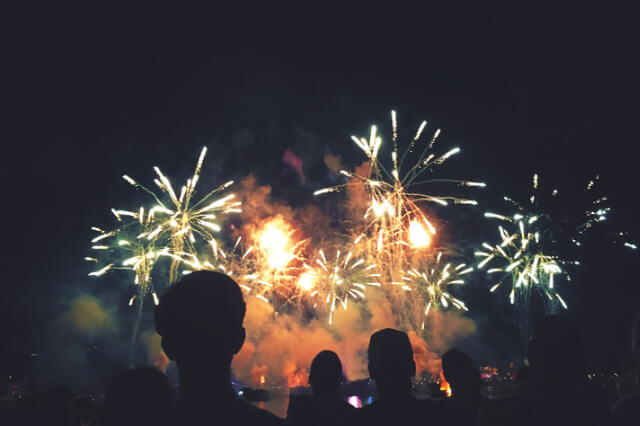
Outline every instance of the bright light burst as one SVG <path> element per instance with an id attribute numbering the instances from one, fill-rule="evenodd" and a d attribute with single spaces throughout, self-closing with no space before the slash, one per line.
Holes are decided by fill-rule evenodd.
<path id="1" fill-rule="evenodd" d="M 370 197 L 369 206 L 363 216 L 368 225 L 368 232 L 378 252 L 392 253 L 392 258 L 402 263 L 407 256 L 407 248 L 421 250 L 430 246 L 432 238 L 436 233 L 436 229 L 417 204 L 427 202 L 443 206 L 454 204 L 476 205 L 477 201 L 448 195 L 431 195 L 415 192 L 414 187 L 437 183 L 452 183 L 460 186 L 475 187 L 485 187 L 485 183 L 451 179 L 420 179 L 460 151 L 458 146 L 438 155 L 432 153 L 434 144 L 440 133 L 439 128 L 431 138 L 421 149 L 416 162 L 410 166 L 405 165 L 417 145 L 426 126 L 426 121 L 422 122 L 413 138 L 404 152 L 399 153 L 396 113 L 391 111 L 393 149 L 391 153 L 391 167 L 385 167 L 379 156 L 382 141 L 376 126 L 372 126 L 368 139 L 352 136 L 353 142 L 365 153 L 369 160 L 369 174 L 363 175 L 343 170 L 341 172 L 348 180 L 347 184 L 321 189 L 313 194 L 318 195 L 335 191 L 351 183 L 362 184 Z"/>
<path id="2" fill-rule="evenodd" d="M 398 286 L 403 290 L 410 292 L 416 292 L 422 296 L 425 308 L 424 313 L 425 319 L 432 309 L 446 309 L 452 306 L 459 310 L 468 311 L 466 304 L 461 300 L 453 296 L 449 292 L 450 286 L 460 286 L 465 284 L 465 280 L 464 276 L 472 272 L 474 268 L 464 263 L 455 264 L 443 261 L 443 253 L 439 252 L 435 257 L 435 261 L 432 266 L 422 270 L 414 268 L 406 271 L 400 282 L 392 282 L 392 285 Z M 425 325 L 423 320 L 421 327 L 423 330 Z"/>
<path id="3" fill-rule="evenodd" d="M 170 180 L 162 173 L 158 167 L 153 167 L 157 177 L 153 182 L 169 197 L 164 201 L 155 193 L 127 175 L 122 176 L 126 181 L 135 187 L 140 187 L 152 196 L 157 204 L 148 211 L 152 228 L 145 236 L 150 240 L 168 238 L 171 249 L 174 254 L 184 252 L 192 254 L 196 253 L 196 235 L 208 242 L 212 240 L 215 233 L 219 232 L 221 228 L 218 215 L 223 215 L 240 212 L 241 201 L 235 201 L 235 194 L 231 193 L 219 198 L 214 198 L 232 185 L 234 181 L 229 181 L 209 192 L 197 201 L 193 200 L 195 190 L 200 178 L 200 173 L 207 150 L 205 146 L 201 152 L 193 175 L 177 194 Z M 174 258 L 170 271 L 170 282 L 177 280 L 180 262 Z M 119 213 L 113 212 L 120 219 Z"/>
<path id="4" fill-rule="evenodd" d="M 276 216 L 265 221 L 249 236 L 252 241 L 251 250 L 247 257 L 254 263 L 254 273 L 257 277 L 257 281 L 262 287 L 265 293 L 271 293 L 271 297 L 281 297 L 289 302 L 296 292 L 295 279 L 300 268 L 300 263 L 303 257 L 301 252 L 308 241 L 296 239 L 296 230 L 280 216 Z"/>
<path id="5" fill-rule="evenodd" d="M 560 266 L 562 262 L 555 256 L 545 254 L 543 250 L 542 234 L 543 230 L 535 227 L 540 219 L 539 215 L 519 214 L 509 217 L 487 212 L 484 217 L 500 220 L 506 224 L 498 226 L 500 241 L 494 245 L 486 243 L 482 244 L 484 250 L 477 251 L 476 256 L 483 258 L 477 265 L 477 269 L 483 269 L 489 264 L 498 260 L 502 260 L 502 266 L 489 268 L 487 272 L 490 277 L 498 277 L 489 291 L 494 292 L 507 281 L 510 285 L 509 298 L 511 304 L 518 302 L 521 307 L 527 307 L 533 289 L 538 288 L 551 302 L 558 301 L 565 308 L 568 307 L 556 290 L 554 277 L 565 272 Z"/>
<path id="6" fill-rule="evenodd" d="M 483 250 L 477 251 L 476 256 L 482 258 L 478 264 L 478 269 L 482 269 L 498 260 L 503 261 L 501 266 L 488 268 L 487 272 L 490 277 L 498 277 L 490 289 L 492 293 L 508 282 L 510 286 L 508 296 L 511 304 L 518 304 L 521 309 L 528 310 L 531 296 L 534 289 L 538 289 L 550 302 L 544 305 L 552 307 L 557 303 L 566 309 L 568 305 L 557 291 L 555 281 L 555 276 L 562 275 L 571 280 L 564 266 L 579 265 L 579 261 L 568 261 L 560 258 L 559 254 L 564 248 L 562 244 L 571 242 L 576 246 L 581 246 L 584 235 L 596 223 L 605 221 L 610 208 L 602 204 L 608 200 L 605 196 L 589 202 L 589 206 L 584 212 L 584 219 L 575 224 L 569 219 L 559 219 L 549 210 L 542 210 L 541 194 L 539 192 L 540 180 L 538 175 L 534 173 L 532 181 L 532 192 L 525 204 L 520 204 L 510 197 L 503 198 L 518 210 L 511 217 L 486 211 L 485 217 L 502 221 L 498 228 L 500 240 L 494 245 L 483 243 Z M 557 199 L 559 193 L 557 189 L 552 189 L 551 199 Z M 585 191 L 591 191 L 594 184 L 593 180 L 587 184 Z"/>
<path id="7" fill-rule="evenodd" d="M 320 249 L 315 259 L 315 264 L 303 264 L 305 270 L 298 279 L 298 285 L 301 291 L 318 300 L 325 306 L 328 312 L 328 323 L 333 324 L 333 315 L 337 306 L 341 306 L 346 311 L 349 299 L 359 300 L 365 297 L 365 289 L 370 286 L 377 287 L 381 286 L 380 280 L 381 276 L 375 264 L 367 265 L 364 259 L 355 257 L 351 251 L 346 252 L 336 251 L 335 257 L 326 258 L 324 251 Z M 318 307 L 317 302 L 313 307 Z"/>
<path id="8" fill-rule="evenodd" d="M 100 253 L 99 257 L 110 258 L 113 262 L 87 275 L 96 277 L 101 276 L 112 270 L 119 269 L 130 270 L 134 272 L 134 282 L 138 292 L 130 298 L 129 305 L 133 304 L 136 297 L 143 297 L 146 293 L 151 293 L 156 304 L 158 300 L 156 294 L 153 290 L 151 273 L 159 257 L 167 253 L 168 247 L 156 246 L 156 240 L 145 238 L 152 226 L 150 215 L 146 215 L 144 207 L 140 207 L 139 211 L 112 210 L 120 222 L 124 222 L 124 218 L 131 218 L 115 231 L 105 231 L 97 227 L 91 229 L 99 234 L 91 240 L 92 248 Z M 84 259 L 91 262 L 100 263 L 98 257 L 87 257 Z"/>

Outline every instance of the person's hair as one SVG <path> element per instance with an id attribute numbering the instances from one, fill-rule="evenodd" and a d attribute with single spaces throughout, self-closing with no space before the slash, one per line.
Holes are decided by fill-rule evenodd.
<path id="1" fill-rule="evenodd" d="M 213 355 L 218 354 L 232 356 L 238 349 L 239 333 L 244 340 L 244 332 L 242 325 L 246 309 L 241 290 L 236 282 L 226 275 L 211 271 L 196 271 L 186 276 L 171 286 L 161 298 L 155 312 L 155 329 L 162 338 L 163 348 L 170 359 L 177 359 L 178 350 L 193 354 L 197 346 L 209 345 L 215 342 L 216 350 Z"/>
<path id="2" fill-rule="evenodd" d="M 325 349 L 317 354 L 312 361 L 310 368 L 309 381 L 312 388 L 315 393 L 320 393 L 335 392 L 339 390 L 339 386 L 343 379 L 342 366 L 340 359 L 336 353 Z"/>
<path id="3" fill-rule="evenodd" d="M 467 392 L 479 393 L 482 384 L 480 373 L 473 365 L 472 361 L 466 353 L 456 349 L 449 349 L 442 357 L 442 367 L 445 378 L 451 385 L 454 393 Z"/>
<path id="4" fill-rule="evenodd" d="M 583 380 L 586 373 L 585 358 L 583 342 L 579 331 L 566 317 L 555 315 L 544 319 L 537 324 L 530 342 L 529 350 L 532 372 L 539 377 L 551 379 L 561 377 L 568 379 Z"/>
<path id="5" fill-rule="evenodd" d="M 407 334 L 398 330 L 388 328 L 376 332 L 371 336 L 368 348 L 369 372 L 379 385 L 382 382 L 405 383 L 415 375 L 416 369 L 413 357 L 413 349 Z"/>

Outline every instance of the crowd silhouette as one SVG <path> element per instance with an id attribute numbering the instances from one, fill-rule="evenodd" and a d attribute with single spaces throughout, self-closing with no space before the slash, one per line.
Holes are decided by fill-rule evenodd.
<path id="1" fill-rule="evenodd" d="M 517 390 L 511 398 L 489 401 L 482 397 L 482 378 L 468 355 L 459 350 L 451 349 L 441 356 L 443 373 L 452 390 L 452 397 L 436 400 L 416 398 L 411 391 L 416 369 L 411 342 L 406 332 L 388 328 L 377 331 L 370 336 L 367 353 L 370 378 L 375 382 L 377 396 L 372 403 L 362 408 L 356 408 L 347 403 L 340 391 L 344 378 L 341 360 L 335 352 L 324 350 L 317 354 L 310 365 L 310 395 L 290 396 L 286 419 L 282 419 L 245 401 L 233 388 L 231 382 L 231 362 L 243 345 L 246 334 L 243 324 L 246 308 L 242 293 L 237 283 L 225 274 L 209 271 L 198 271 L 185 276 L 162 296 L 155 312 L 155 323 L 164 352 L 176 364 L 180 382 L 179 391 L 174 393 L 165 375 L 153 367 L 131 369 L 118 376 L 108 389 L 104 411 L 98 423 L 92 416 L 72 415 L 69 390 L 55 388 L 47 394 L 44 403 L 35 398 L 24 402 L 18 416 L 5 424 L 46 425 L 155 425 L 355 425 L 446 425 L 450 426 L 477 425 L 640 425 L 640 392 L 634 393 L 611 405 L 601 387 L 592 386 L 587 380 L 584 343 L 578 331 L 565 317 L 548 316 L 535 327 L 528 351 L 529 366 L 519 369 L 516 379 Z M 635 379 L 640 385 L 640 315 L 632 326 L 632 349 Z"/>

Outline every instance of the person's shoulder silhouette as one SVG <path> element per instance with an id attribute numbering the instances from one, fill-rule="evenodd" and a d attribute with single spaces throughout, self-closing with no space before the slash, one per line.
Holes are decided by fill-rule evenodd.
<path id="1" fill-rule="evenodd" d="M 309 382 L 313 393 L 312 397 L 305 395 L 290 398 L 287 419 L 292 425 L 348 425 L 352 423 L 352 418 L 356 409 L 340 398 L 340 385 L 343 380 L 342 364 L 337 354 L 331 351 L 326 350 L 318 353 L 312 362 L 310 367 Z"/>
<path id="2" fill-rule="evenodd" d="M 482 383 L 479 371 L 475 369 L 470 358 L 462 351 L 455 349 L 451 349 L 442 356 L 442 363 L 443 375 L 452 388 L 452 397 L 442 401 L 447 416 L 448 424 L 455 425 L 475 425 L 477 413 L 482 403 L 481 389 Z"/>
<path id="3" fill-rule="evenodd" d="M 128 370 L 122 373 L 113 381 L 106 394 L 105 417 L 106 426 L 146 425 L 160 425 L 165 424 L 173 399 L 173 391 L 165 375 L 154 367 L 143 367 Z"/>
<path id="4" fill-rule="evenodd" d="M 175 411 L 175 423 L 206 422 L 225 424 L 283 424 L 283 420 L 242 400 L 232 388 L 230 367 L 233 356 L 242 348 L 245 338 L 243 323 L 246 308 L 241 291 L 237 283 L 226 275 L 211 271 L 198 271 L 187 275 L 171 286 L 161 298 L 155 313 L 156 329 L 162 338 L 161 344 L 167 356 L 176 363 L 180 380 L 180 388 Z"/>
<path id="5" fill-rule="evenodd" d="M 398 330 L 388 328 L 376 332 L 371 335 L 368 350 L 368 367 L 370 376 L 376 383 L 378 397 L 372 404 L 359 410 L 356 417 L 358 424 L 367 425 L 417 424 L 427 420 L 437 424 L 440 419 L 440 410 L 428 401 L 415 398 L 411 393 L 412 385 L 412 379 L 416 373 L 416 366 L 413 356 L 413 349 L 407 334 Z"/>

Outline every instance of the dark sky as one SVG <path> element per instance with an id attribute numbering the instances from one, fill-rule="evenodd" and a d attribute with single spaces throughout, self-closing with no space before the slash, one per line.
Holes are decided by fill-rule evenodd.
<path id="1" fill-rule="evenodd" d="M 387 124 L 389 109 L 397 108 L 401 122 L 412 129 L 423 119 L 442 129 L 447 144 L 464 147 L 456 170 L 489 182 L 497 199 L 503 192 L 525 189 L 533 171 L 553 179 L 580 180 L 599 172 L 617 212 L 613 217 L 621 227 L 636 232 L 637 102 L 638 97 L 637 28 L 632 12 L 599 2 L 445 2 L 404 9 L 391 6 L 331 7 L 322 3 L 279 9 L 270 2 L 265 6 L 159 8 L 46 4 L 5 12 L 3 60 L 4 84 L 3 176 L 5 184 L 1 330 L 13 351 L 28 351 L 37 346 L 37 331 L 55 311 L 48 303 L 65 293 L 56 288 L 75 288 L 86 275 L 85 255 L 89 226 L 104 217 L 104 211 L 129 194 L 118 177 L 125 172 L 146 177 L 156 163 L 175 173 L 193 161 L 202 145 L 226 146 L 241 129 L 250 129 L 263 144 L 251 158 L 259 169 L 280 173 L 282 152 L 289 146 L 302 147 L 296 128 L 310 132 L 326 150 L 337 152 L 352 150 L 347 138 L 351 133 L 364 133 L 372 122 Z M 572 295 L 575 320 L 581 324 L 601 368 L 623 368 L 628 364 L 627 338 L 632 316 L 640 309 L 638 281 L 632 269 L 638 260 L 627 252 L 607 250 L 603 258 L 592 256 L 588 283 Z M 228 173 L 246 174 L 254 165 L 235 157 L 216 164 Z M 277 137 L 265 137 L 275 127 Z"/>

